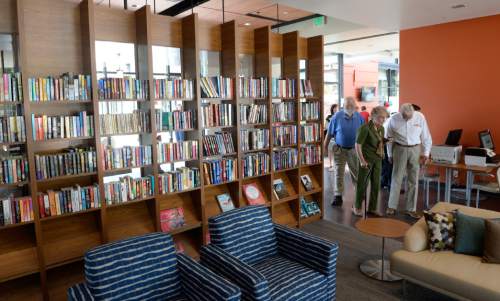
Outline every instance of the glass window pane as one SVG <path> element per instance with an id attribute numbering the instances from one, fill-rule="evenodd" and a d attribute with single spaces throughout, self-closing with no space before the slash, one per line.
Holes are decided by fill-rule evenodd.
<path id="1" fill-rule="evenodd" d="M 200 51 L 200 72 L 201 76 L 205 77 L 210 76 L 216 76 L 220 75 L 221 71 L 220 69 L 221 63 L 220 52 L 215 51 L 211 51 L 204 50 Z"/>
<path id="2" fill-rule="evenodd" d="M 280 78 L 282 73 L 281 62 L 281 58 L 279 57 L 273 57 L 272 60 L 272 77 L 275 78 Z"/>
<path id="3" fill-rule="evenodd" d="M 14 72 L 15 64 L 14 54 L 13 47 L 13 36 L 10 34 L 0 34 L 0 49 L 2 57 L 0 61 L 1 64 L 0 69 L 0 73 L 9 73 Z"/>
<path id="4" fill-rule="evenodd" d="M 180 78 L 182 73 L 181 52 L 180 48 L 157 46 L 152 46 L 153 60 L 153 72 L 155 78 Z"/>
<path id="5" fill-rule="evenodd" d="M 135 77 L 135 47 L 133 43 L 124 43 L 105 41 L 96 41 L 96 65 L 98 77 L 122 78 L 124 76 L 130 76 Z"/>
<path id="6" fill-rule="evenodd" d="M 241 54 L 239 55 L 240 65 L 240 72 L 239 76 L 248 77 L 253 77 L 254 73 L 253 66 L 253 62 L 254 58 L 253 55 L 245 54 Z"/>
<path id="7" fill-rule="evenodd" d="M 299 77 L 301 79 L 306 79 L 307 70 L 307 66 L 306 61 L 305 59 L 300 59 L 299 62 L 299 68 L 300 72 Z"/>

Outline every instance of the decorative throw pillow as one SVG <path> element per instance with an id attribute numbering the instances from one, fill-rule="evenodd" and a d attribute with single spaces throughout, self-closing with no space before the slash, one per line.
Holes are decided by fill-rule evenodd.
<path id="1" fill-rule="evenodd" d="M 455 227 L 456 231 L 454 251 L 458 253 L 469 255 L 480 256 L 483 254 L 484 234 L 485 230 L 485 221 L 483 218 L 466 215 L 456 210 L 455 213 Z"/>
<path id="2" fill-rule="evenodd" d="M 439 213 L 427 211 L 423 211 L 428 228 L 428 239 L 431 252 L 449 250 L 453 250 L 454 246 L 455 232 L 455 218 L 453 213 Z"/>
<path id="3" fill-rule="evenodd" d="M 500 264 L 500 219 L 493 220 L 486 220 L 485 223 L 484 245 L 483 256 L 483 262 Z"/>

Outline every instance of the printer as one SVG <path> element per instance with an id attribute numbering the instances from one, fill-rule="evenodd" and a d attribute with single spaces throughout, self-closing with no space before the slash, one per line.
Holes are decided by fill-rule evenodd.
<path id="1" fill-rule="evenodd" d="M 496 155 L 494 151 L 495 147 L 493 141 L 491 133 L 488 129 L 483 131 L 479 132 L 479 138 L 481 147 L 469 147 L 465 149 L 465 165 L 486 166 L 489 164 L 496 164 L 500 162 L 500 156 Z"/>
<path id="2" fill-rule="evenodd" d="M 462 129 L 456 129 L 449 132 L 446 141 L 444 145 L 433 145 L 431 149 L 431 155 L 433 162 L 449 164 L 456 164 L 460 161 L 462 149 L 462 147 L 459 143 L 462 133 Z"/>

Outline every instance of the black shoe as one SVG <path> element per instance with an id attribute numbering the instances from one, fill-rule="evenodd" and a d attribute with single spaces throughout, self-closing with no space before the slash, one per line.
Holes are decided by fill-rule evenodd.
<path id="1" fill-rule="evenodd" d="M 343 202 L 342 196 L 340 195 L 336 196 L 335 197 L 335 198 L 333 202 L 330 204 L 333 206 L 342 206 Z"/>

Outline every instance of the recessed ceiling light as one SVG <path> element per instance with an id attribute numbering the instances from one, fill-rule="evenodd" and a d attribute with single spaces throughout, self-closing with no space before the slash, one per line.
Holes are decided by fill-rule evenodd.
<path id="1" fill-rule="evenodd" d="M 248 22 L 247 22 L 243 24 L 245 25 L 243 26 L 249 26 L 252 24 Z"/>
<path id="2" fill-rule="evenodd" d="M 284 11 L 283 14 L 286 15 L 289 13 L 286 11 Z"/>
<path id="3" fill-rule="evenodd" d="M 459 4 L 451 6 L 452 9 L 457 9 L 464 8 L 467 6 L 464 4 Z"/>
<path id="4" fill-rule="evenodd" d="M 137 8 L 137 6 L 138 5 L 134 4 L 133 3 L 132 8 Z"/>

